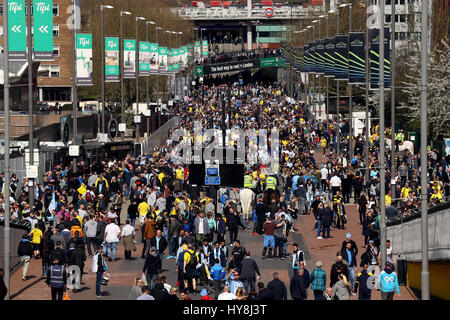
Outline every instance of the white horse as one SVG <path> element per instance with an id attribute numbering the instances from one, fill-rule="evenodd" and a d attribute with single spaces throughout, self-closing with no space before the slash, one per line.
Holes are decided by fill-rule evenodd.
<path id="1" fill-rule="evenodd" d="M 243 188 L 240 192 L 239 196 L 242 207 L 242 211 L 244 219 L 249 220 L 249 215 L 253 214 L 252 213 L 251 206 L 255 198 L 255 194 L 252 190 L 248 188 Z"/>
<path id="2" fill-rule="evenodd" d="M 411 154 L 414 154 L 414 143 L 411 141 L 404 141 L 398 145 L 398 149 L 400 153 L 401 152 L 408 150 Z M 386 141 L 387 148 L 391 149 L 391 139 L 387 139 L 386 137 L 385 141 Z"/>

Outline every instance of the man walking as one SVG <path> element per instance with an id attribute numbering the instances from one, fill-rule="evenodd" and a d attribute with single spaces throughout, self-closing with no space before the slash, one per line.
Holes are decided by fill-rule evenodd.
<path id="1" fill-rule="evenodd" d="M 65 290 L 67 282 L 67 276 L 65 271 L 65 267 L 59 263 L 59 257 L 54 255 L 53 260 L 53 265 L 49 266 L 47 273 L 47 277 L 46 284 L 51 288 L 51 292 L 52 300 L 63 300 L 63 294 Z"/>
<path id="2" fill-rule="evenodd" d="M 279 275 L 278 272 L 274 272 L 273 275 L 273 280 L 271 281 L 267 284 L 267 288 L 271 290 L 273 295 L 273 300 L 287 300 L 287 292 L 286 285 L 279 279 Z"/>
<path id="3" fill-rule="evenodd" d="M 198 246 L 201 246 L 202 243 L 205 238 L 209 233 L 210 232 L 209 227 L 208 221 L 204 216 L 204 212 L 200 212 L 198 216 L 195 218 L 194 223 L 194 228 L 195 236 L 197 243 Z"/>
<path id="4" fill-rule="evenodd" d="M 120 227 L 115 223 L 115 219 L 111 219 L 110 223 L 109 223 L 105 229 L 104 242 L 105 240 L 106 246 L 106 251 L 107 256 L 109 259 L 109 261 L 115 261 L 116 255 L 117 245 L 119 242 L 119 237 L 121 233 Z"/>
<path id="5" fill-rule="evenodd" d="M 387 262 L 384 270 L 380 273 L 377 284 L 379 291 L 381 288 L 381 294 L 382 300 L 393 300 L 394 293 L 397 291 L 397 296 L 400 297 L 400 290 L 396 273 L 394 271 L 394 266 L 391 262 Z"/>
<path id="6" fill-rule="evenodd" d="M 257 264 L 250 256 L 250 251 L 245 252 L 245 257 L 242 261 L 239 270 L 240 278 L 243 283 L 244 287 L 245 295 L 248 295 L 249 291 L 254 291 L 256 288 L 255 286 L 256 282 L 256 278 L 258 281 L 262 278 Z M 256 276 L 257 273 L 257 277 Z M 250 290 L 249 289 L 250 286 Z"/>
<path id="7" fill-rule="evenodd" d="M 102 245 L 98 245 L 97 251 L 93 258 L 92 263 L 92 272 L 96 273 L 96 297 L 100 297 L 102 296 L 101 291 L 101 283 L 104 271 L 106 271 L 107 268 L 106 263 L 102 255 L 103 247 Z"/>
<path id="8" fill-rule="evenodd" d="M 96 240 L 97 230 L 97 221 L 95 221 L 92 215 L 89 215 L 89 219 L 84 225 L 84 233 L 86 237 L 86 244 L 88 252 L 89 257 L 93 257 L 93 252 L 95 253 L 97 251 L 97 247 L 98 245 Z M 93 247 L 93 251 L 92 251 L 91 246 Z"/>

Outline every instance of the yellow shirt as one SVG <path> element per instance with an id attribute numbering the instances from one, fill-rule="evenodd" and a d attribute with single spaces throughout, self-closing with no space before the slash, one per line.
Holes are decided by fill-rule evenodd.
<path id="1" fill-rule="evenodd" d="M 138 206 L 138 211 L 140 216 L 144 216 L 147 215 L 148 211 L 150 210 L 150 206 L 144 201 L 145 202 L 141 202 Z"/>
<path id="2" fill-rule="evenodd" d="M 401 191 L 402 197 L 403 199 L 404 197 L 404 199 L 408 197 L 409 193 L 411 192 L 411 188 L 407 187 L 409 188 L 403 187 Z"/>
<path id="3" fill-rule="evenodd" d="M 176 179 L 184 180 L 184 170 L 182 169 L 178 169 L 174 170 L 176 171 Z"/>
<path id="4" fill-rule="evenodd" d="M 38 228 L 35 228 L 31 231 L 32 239 L 31 243 L 36 244 L 40 244 L 41 242 L 41 238 L 43 235 L 42 231 Z"/>
<path id="5" fill-rule="evenodd" d="M 391 196 L 387 195 L 385 195 L 385 204 L 386 206 L 390 206 L 391 204 L 391 200 L 392 202 Z"/>
<path id="6" fill-rule="evenodd" d="M 321 138 L 321 145 L 322 147 L 326 147 L 327 141 L 327 140 L 323 138 L 322 140 Z"/>
<path id="7" fill-rule="evenodd" d="M 162 171 L 158 176 L 159 181 L 162 183 L 162 179 L 164 178 L 164 174 Z"/>

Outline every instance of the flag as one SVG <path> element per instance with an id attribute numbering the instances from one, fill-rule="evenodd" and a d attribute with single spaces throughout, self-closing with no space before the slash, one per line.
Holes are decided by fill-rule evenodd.
<path id="1" fill-rule="evenodd" d="M 50 213 L 54 210 L 55 210 L 57 206 L 55 198 L 55 191 L 53 191 L 52 194 L 52 199 L 49 205 L 49 208 L 48 209 Z"/>

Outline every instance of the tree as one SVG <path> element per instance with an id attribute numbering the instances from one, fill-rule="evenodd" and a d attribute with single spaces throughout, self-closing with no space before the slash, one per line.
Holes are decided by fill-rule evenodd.
<path id="1" fill-rule="evenodd" d="M 430 126 L 430 132 L 434 138 L 441 134 L 445 136 L 450 135 L 450 119 L 449 100 L 448 93 L 450 89 L 449 77 L 450 75 L 450 50 L 448 41 L 441 40 L 441 49 L 437 47 L 433 53 L 429 56 L 427 68 L 428 72 L 427 82 L 428 86 L 427 98 L 428 108 L 428 122 Z M 409 60 L 404 61 L 409 71 L 405 76 L 405 80 L 401 83 L 405 86 L 402 90 L 409 98 L 409 100 L 401 102 L 401 107 L 409 116 L 411 120 L 420 120 L 421 87 L 420 50 L 414 49 L 417 53 L 410 55 Z"/>

